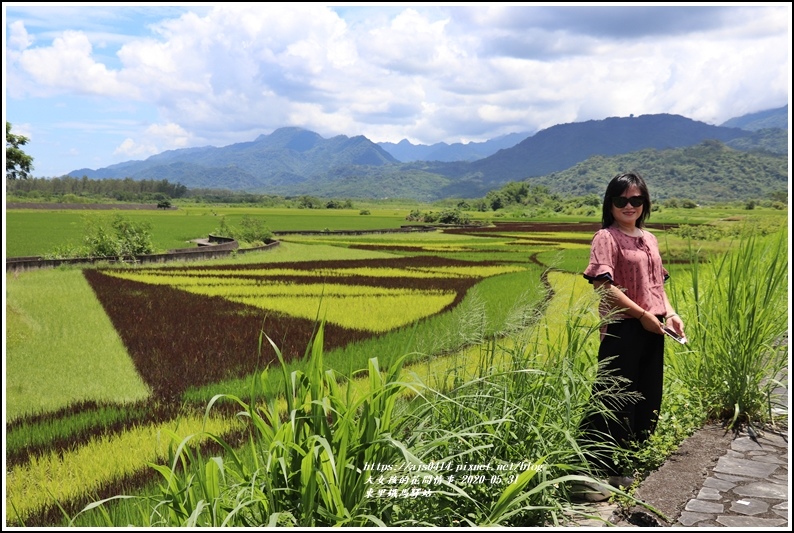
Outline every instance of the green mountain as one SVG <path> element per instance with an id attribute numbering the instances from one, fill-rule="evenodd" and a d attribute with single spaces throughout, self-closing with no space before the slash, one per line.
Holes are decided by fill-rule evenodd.
<path id="1" fill-rule="evenodd" d="M 560 125 L 543 130 L 523 141 L 510 150 L 503 150 L 494 155 L 471 164 L 468 175 L 475 174 L 485 177 L 485 182 L 522 179 L 533 176 L 540 176 L 566 169 L 595 155 L 608 156 L 632 152 L 648 148 L 663 149 L 690 146 L 708 139 L 726 141 L 746 136 L 747 132 L 737 128 L 724 128 L 710 125 L 677 115 L 659 114 L 634 117 L 613 117 L 602 120 Z"/>
<path id="2" fill-rule="evenodd" d="M 594 158 L 689 147 L 709 140 L 761 156 L 787 153 L 787 131 L 776 129 L 752 131 L 734 127 L 713 126 L 676 115 L 660 114 L 613 118 L 559 125 L 543 130 L 513 146 L 476 161 L 415 161 L 402 164 L 380 146 L 362 136 L 350 137 L 341 135 L 328 139 L 301 128 L 282 128 L 249 142 L 222 147 L 206 147 L 167 151 L 142 161 L 131 161 L 96 170 L 81 169 L 68 173 L 73 177 L 164 180 L 191 188 L 217 189 L 288 196 L 308 194 L 325 197 L 372 198 L 400 197 L 428 201 L 446 198 L 479 198 L 509 182 L 556 175 Z"/>
<path id="3" fill-rule="evenodd" d="M 220 148 L 214 147 L 192 148 L 167 151 L 142 161 L 131 161 L 96 170 L 82 169 L 70 172 L 68 176 L 96 179 L 116 178 L 149 179 L 176 181 L 190 188 L 222 188 L 255 192 L 283 193 L 304 182 L 322 181 L 332 176 L 342 168 L 360 166 L 378 166 L 399 163 L 382 148 L 362 136 L 351 137 L 341 136 L 325 139 L 313 132 L 299 128 L 281 128 L 268 135 L 261 135 L 253 142 L 239 143 Z"/>
<path id="4" fill-rule="evenodd" d="M 739 128 L 752 131 L 773 128 L 788 129 L 788 105 L 778 108 L 748 114 L 730 119 L 720 125 L 724 127 Z"/>
<path id="5" fill-rule="evenodd" d="M 449 144 L 442 142 L 431 145 L 415 145 L 404 139 L 398 143 L 382 142 L 377 143 L 399 161 L 403 162 L 424 161 L 439 161 L 443 162 L 464 161 L 475 161 L 492 155 L 500 150 L 510 148 L 514 146 L 532 134 L 526 133 L 512 133 L 482 142 L 457 143 Z"/>
<path id="6" fill-rule="evenodd" d="M 551 192 L 571 196 L 595 195 L 601 198 L 610 179 L 619 173 L 635 169 L 646 179 L 654 201 L 661 201 L 672 198 L 689 199 L 701 204 L 768 198 L 773 194 L 788 190 L 788 157 L 783 155 L 735 150 L 718 141 L 705 141 L 695 146 L 664 150 L 648 149 L 609 157 L 594 156 L 565 170 L 540 177 L 523 180 L 529 184 L 546 186 Z"/>
<path id="7" fill-rule="evenodd" d="M 775 154 L 788 155 L 789 137 L 788 130 L 777 128 L 764 128 L 766 129 L 753 130 L 750 135 L 730 140 L 726 144 L 731 147 L 739 150 L 748 151 L 767 152 Z"/>

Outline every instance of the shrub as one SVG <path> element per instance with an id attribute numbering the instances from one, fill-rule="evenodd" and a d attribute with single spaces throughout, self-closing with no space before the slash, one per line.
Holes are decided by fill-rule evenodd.
<path id="1" fill-rule="evenodd" d="M 151 239 L 151 224 L 147 222 L 134 222 L 118 214 L 109 219 L 103 216 L 99 217 L 84 217 L 85 226 L 82 246 L 60 246 L 44 257 L 50 258 L 79 257 L 98 257 L 121 258 L 154 253 L 154 246 Z"/>
<path id="2" fill-rule="evenodd" d="M 240 228 L 236 233 L 235 238 L 250 243 L 266 243 L 271 241 L 273 237 L 273 233 L 265 225 L 264 219 L 253 217 L 245 214 L 240 221 Z"/>

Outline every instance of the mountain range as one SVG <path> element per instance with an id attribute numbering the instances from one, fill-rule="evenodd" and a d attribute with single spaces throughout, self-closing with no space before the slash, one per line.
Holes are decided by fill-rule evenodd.
<path id="1" fill-rule="evenodd" d="M 716 141 L 748 155 L 756 152 L 786 158 L 788 150 L 788 106 L 731 119 L 718 127 L 677 115 L 661 114 L 619 117 L 556 125 L 531 135 L 513 134 L 482 143 L 414 145 L 406 140 L 396 143 L 375 143 L 363 136 L 349 137 L 342 135 L 327 139 L 314 132 L 295 127 L 279 128 L 269 135 L 261 135 L 253 141 L 218 147 L 191 148 L 167 151 L 140 161 L 130 161 L 95 170 L 80 169 L 70 172 L 69 176 L 95 179 L 116 178 L 166 180 L 193 188 L 220 189 L 291 196 L 307 194 L 326 197 L 371 198 L 399 197 L 426 201 L 447 198 L 476 198 L 511 181 L 532 180 L 562 172 L 593 157 L 609 157 L 651 149 L 660 151 L 690 147 L 706 141 Z"/>

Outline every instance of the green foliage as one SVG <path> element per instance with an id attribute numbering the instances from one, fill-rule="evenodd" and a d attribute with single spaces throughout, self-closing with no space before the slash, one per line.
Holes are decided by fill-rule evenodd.
<path id="1" fill-rule="evenodd" d="M 25 153 L 21 147 L 25 145 L 29 142 L 29 138 L 22 135 L 16 135 L 11 132 L 12 124 L 6 121 L 6 176 L 7 180 L 16 180 L 19 178 L 25 179 L 30 177 L 30 173 L 33 168 L 32 164 L 33 160 L 32 156 Z"/>
<path id="2" fill-rule="evenodd" d="M 750 153 L 732 149 L 717 141 L 705 141 L 694 146 L 664 150 L 648 149 L 609 157 L 594 156 L 566 170 L 524 180 L 530 184 L 547 186 L 551 192 L 566 196 L 602 195 L 608 181 L 615 175 L 628 169 L 638 169 L 649 184 L 653 201 L 662 202 L 670 198 L 687 198 L 694 204 L 711 204 L 731 201 L 768 198 L 774 192 L 788 189 L 788 159 L 786 155 L 763 153 Z"/>
<path id="3" fill-rule="evenodd" d="M 114 215 L 110 221 L 103 217 L 86 217 L 86 230 L 84 238 L 85 251 L 88 257 L 127 257 L 153 253 L 150 230 L 152 226 L 146 222 L 132 221 L 121 215 Z"/>
<path id="4" fill-rule="evenodd" d="M 729 146 L 738 150 L 763 152 L 786 155 L 788 154 L 788 134 L 787 127 L 783 128 L 766 128 L 755 131 L 751 135 L 731 140 L 726 143 Z"/>
<path id="5" fill-rule="evenodd" d="M 353 209 L 353 202 L 349 199 L 343 201 L 332 199 L 325 203 L 325 209 Z"/>
<path id="6" fill-rule="evenodd" d="M 211 233 L 213 235 L 221 237 L 234 238 L 234 231 L 231 227 L 227 222 L 225 216 L 221 216 L 219 226 L 214 229 Z"/>
<path id="7" fill-rule="evenodd" d="M 239 226 L 232 226 L 227 221 L 226 216 L 221 215 L 219 226 L 212 231 L 212 235 L 223 237 L 231 238 L 250 245 L 258 245 L 267 243 L 273 241 L 273 233 L 270 229 L 266 227 L 264 219 L 246 214 L 240 218 Z"/>
<path id="8" fill-rule="evenodd" d="M 240 240 L 249 243 L 259 243 L 264 244 L 272 241 L 273 233 L 265 225 L 265 219 L 255 217 L 248 215 L 244 215 L 240 222 L 240 227 L 235 236 Z"/>
<path id="9" fill-rule="evenodd" d="M 417 209 L 412 210 L 406 217 L 406 220 L 411 221 L 429 223 L 452 224 L 465 225 L 471 223 L 471 217 L 457 208 L 449 208 L 437 213 L 432 211 L 422 213 Z"/>
<path id="10" fill-rule="evenodd" d="M 81 257 L 129 258 L 139 255 L 150 254 L 154 252 L 151 234 L 151 226 L 150 222 L 132 220 L 120 214 L 109 216 L 83 216 L 83 241 L 81 246 L 65 244 L 59 246 L 44 256 L 48 258 Z"/>
<path id="11" fill-rule="evenodd" d="M 774 392 L 786 375 L 788 348 L 786 344 L 788 321 L 787 282 L 787 229 L 782 229 L 777 236 L 761 237 L 749 233 L 742 236 L 734 249 L 702 267 L 693 261 L 692 282 L 681 287 L 676 308 L 685 319 L 690 350 L 674 358 L 676 376 L 702 399 L 709 417 L 730 421 L 731 426 L 744 423 L 767 422 L 773 418 Z"/>
<path id="12" fill-rule="evenodd" d="M 339 381 L 340 375 L 324 368 L 322 347 L 324 327 L 322 323 L 308 352 L 306 370 L 289 373 L 279 348 L 268 338 L 280 359 L 284 391 L 270 389 L 266 370 L 252 386 L 252 395 L 259 396 L 255 403 L 248 403 L 235 396 L 219 395 L 212 399 L 205 412 L 208 418 L 213 405 L 231 401 L 239 405 L 241 418 L 248 422 L 249 446 L 236 450 L 216 434 L 194 435 L 185 439 L 170 455 L 169 465 L 151 465 L 162 477 L 161 494 L 152 500 L 146 525 L 157 526 L 241 527 L 289 525 L 306 527 L 384 525 L 391 513 L 392 504 L 387 500 L 377 500 L 368 494 L 369 465 L 416 462 L 406 447 L 398 440 L 408 419 L 397 407 L 397 400 L 409 387 L 398 379 L 401 363 L 396 360 L 388 370 L 381 369 L 376 358 L 370 359 L 367 370 L 368 388 L 360 394 Z M 205 435 L 220 445 L 224 455 L 204 459 L 189 441 Z M 87 507 L 84 512 L 91 511 L 108 500 Z"/>
<path id="13" fill-rule="evenodd" d="M 551 194 L 548 187 L 540 185 L 530 185 L 528 181 L 523 182 L 509 182 L 500 189 L 491 191 L 487 193 L 484 199 L 485 203 L 493 210 L 515 205 L 539 206 L 558 199 L 556 195 Z"/>
<path id="14" fill-rule="evenodd" d="M 153 253 L 154 249 L 151 240 L 151 224 L 145 222 L 133 221 L 121 215 L 115 215 L 111 222 L 111 226 L 115 230 L 116 248 L 116 255 L 122 257 L 128 256 L 143 255 Z"/>
<path id="15" fill-rule="evenodd" d="M 662 405 L 655 432 L 641 445 L 630 443 L 627 449 L 616 451 L 615 456 L 618 463 L 624 465 L 626 470 L 634 472 L 636 477 L 642 478 L 659 469 L 678 448 L 683 440 L 702 427 L 707 418 L 707 414 L 696 391 L 691 390 L 680 380 L 666 376 Z M 668 343 L 667 354 L 668 362 L 678 356 L 675 347 Z"/>
<path id="16" fill-rule="evenodd" d="M 22 199 L 38 199 L 48 201 L 72 202 L 64 197 L 70 194 L 80 198 L 83 202 L 103 200 L 142 202 L 160 201 L 175 198 L 180 198 L 186 195 L 187 187 L 177 183 L 170 183 L 166 180 L 135 180 L 131 178 L 117 179 L 90 179 L 86 177 L 78 178 L 66 176 L 51 178 L 32 178 L 22 181 L 8 182 L 6 191 L 7 195 Z"/>
<path id="17" fill-rule="evenodd" d="M 319 208 L 323 206 L 323 202 L 319 198 L 306 195 L 304 195 L 297 199 L 297 204 L 298 208 L 303 209 L 312 209 Z"/>

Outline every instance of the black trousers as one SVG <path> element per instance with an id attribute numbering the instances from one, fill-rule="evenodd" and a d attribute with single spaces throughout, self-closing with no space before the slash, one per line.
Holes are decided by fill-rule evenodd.
<path id="1" fill-rule="evenodd" d="M 625 319 L 608 325 L 606 334 L 600 345 L 598 357 L 599 373 L 592 393 L 601 399 L 606 407 L 615 415 L 615 419 L 599 414 L 592 415 L 583 422 L 582 428 L 586 439 L 592 442 L 609 442 L 625 448 L 630 441 L 644 442 L 655 429 L 662 400 L 664 354 L 664 336 L 646 331 L 638 319 Z M 618 376 L 627 380 L 620 387 L 620 391 L 631 391 L 641 395 L 641 399 L 626 399 L 621 393 L 614 394 L 616 384 L 602 381 L 605 376 Z M 621 475 L 609 459 L 602 456 L 596 458 L 593 466 L 607 475 Z M 612 393 L 604 394 L 604 389 L 610 389 Z"/>

